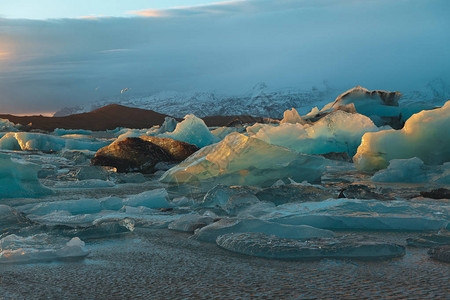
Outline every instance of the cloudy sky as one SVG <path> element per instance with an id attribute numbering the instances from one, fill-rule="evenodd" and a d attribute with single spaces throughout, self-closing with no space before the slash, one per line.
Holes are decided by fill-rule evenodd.
<path id="1" fill-rule="evenodd" d="M 139 96 L 166 90 L 186 91 L 205 90 L 231 94 L 245 93 L 256 83 L 263 81 L 273 89 L 292 87 L 305 90 L 326 80 L 333 86 L 344 90 L 359 84 L 368 88 L 407 91 L 419 88 L 437 77 L 450 83 L 450 0 L 251 0 L 216 2 L 205 0 L 157 0 L 151 1 L 93 0 L 64 1 L 60 0 L 0 0 L 0 113 L 28 113 L 51 112 L 66 106 L 74 106 L 106 97 L 115 97 L 126 87 Z"/>

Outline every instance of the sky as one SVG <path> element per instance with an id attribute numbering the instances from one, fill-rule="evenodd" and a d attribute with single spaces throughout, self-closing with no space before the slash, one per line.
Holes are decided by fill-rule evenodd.
<path id="1" fill-rule="evenodd" d="M 325 81 L 343 91 L 357 85 L 372 89 L 408 91 L 420 88 L 437 77 L 450 84 L 450 0 L 251 0 L 216 2 L 204 1 L 83 0 L 73 1 L 39 0 L 0 0 L 0 113 L 29 113 L 52 112 L 68 106 L 76 106 L 119 95 L 122 89 L 130 88 L 130 95 L 147 95 L 165 90 L 182 91 L 214 91 L 225 94 L 238 94 L 248 92 L 257 82 L 264 82 L 272 89 L 287 88 L 308 89 Z"/>

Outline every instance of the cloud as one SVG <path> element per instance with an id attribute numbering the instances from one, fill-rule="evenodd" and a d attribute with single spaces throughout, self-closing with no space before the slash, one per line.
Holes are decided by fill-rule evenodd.
<path id="1" fill-rule="evenodd" d="M 261 0 L 257 1 L 232 1 L 210 5 L 154 11 L 159 17 L 145 17 L 49 20 L 45 21 L 0 19 L 0 52 L 10 54 L 0 54 L 0 112 L 49 111 L 115 96 L 125 87 L 131 88 L 129 95 L 144 95 L 165 90 L 215 90 L 222 93 L 234 94 L 246 92 L 257 82 L 264 81 L 272 88 L 308 88 L 327 79 L 335 87 L 343 90 L 359 84 L 371 89 L 378 88 L 404 91 L 424 84 L 433 77 L 450 78 L 450 43 L 447 30 L 450 26 L 446 9 L 448 0 L 379 0 L 375 1 L 341 0 Z"/>
<path id="2" fill-rule="evenodd" d="M 235 1 L 226 1 L 203 5 L 192 6 L 176 7 L 169 9 L 146 9 L 135 11 L 128 12 L 133 15 L 148 17 L 175 17 L 208 14 L 242 13 L 246 12 L 257 7 L 257 3 L 254 1 L 242 1 L 239 0 Z"/>

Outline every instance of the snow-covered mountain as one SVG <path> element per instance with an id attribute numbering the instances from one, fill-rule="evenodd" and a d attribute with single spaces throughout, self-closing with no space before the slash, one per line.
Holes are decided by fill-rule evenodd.
<path id="1" fill-rule="evenodd" d="M 124 93 L 119 96 L 106 99 L 82 106 L 64 108 L 56 112 L 53 116 L 65 116 L 78 113 L 88 112 L 110 104 L 117 103 L 125 106 L 153 110 L 165 114 L 181 118 L 188 114 L 194 114 L 199 117 L 218 115 L 251 115 L 260 117 L 281 118 L 285 110 L 295 107 L 300 114 L 306 114 L 315 106 L 320 107 L 332 101 L 346 89 L 331 88 L 325 82 L 319 87 L 313 87 L 307 90 L 292 89 L 270 90 L 265 83 L 259 83 L 253 87 L 251 92 L 241 95 L 232 96 L 219 94 L 214 92 L 196 91 L 184 92 L 166 91 L 147 96 L 136 96 L 130 93 Z M 423 101 L 430 102 L 434 104 L 441 104 L 450 98 L 450 87 L 443 79 L 434 79 L 420 89 L 403 92 L 402 102 Z"/>
<path id="2" fill-rule="evenodd" d="M 325 85 L 319 88 L 312 88 L 308 90 L 296 90 L 292 89 L 274 90 L 269 90 L 264 83 L 258 83 L 251 92 L 241 95 L 232 96 L 219 94 L 214 92 L 195 91 L 185 92 L 179 92 L 169 91 L 161 92 L 148 96 L 130 96 L 127 92 L 116 98 L 110 98 L 83 106 L 71 107 L 64 108 L 55 113 L 54 116 L 64 116 L 77 113 L 87 112 L 109 104 L 116 103 L 126 106 L 153 110 L 162 113 L 181 118 L 188 114 L 192 113 L 199 117 L 218 115 L 250 115 L 264 117 L 281 118 L 286 109 L 294 107 L 300 112 L 308 112 L 312 107 L 329 102 L 335 98 L 337 92 Z"/>

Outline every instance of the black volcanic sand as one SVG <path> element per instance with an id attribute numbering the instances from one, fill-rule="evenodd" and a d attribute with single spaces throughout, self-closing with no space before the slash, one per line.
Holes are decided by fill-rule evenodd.
<path id="1" fill-rule="evenodd" d="M 369 262 L 334 260 L 326 260 L 306 262 L 269 260 L 235 254 L 219 248 L 214 244 L 208 244 L 189 239 L 189 235 L 163 229 L 141 230 L 137 232 L 114 239 L 91 241 L 86 244 L 92 253 L 83 261 L 52 263 L 48 264 L 0 265 L 0 299 L 32 299 L 39 298 L 62 299 L 100 299 L 137 298 L 154 299 L 185 298 L 200 299 L 223 298 L 303 299 L 332 298 L 337 299 L 397 298 L 422 299 L 432 298 L 439 299 L 449 299 L 450 265 L 430 260 L 426 253 L 427 249 L 409 248 L 405 257 L 382 262 Z M 369 233 L 393 241 L 403 241 L 414 233 Z"/>

